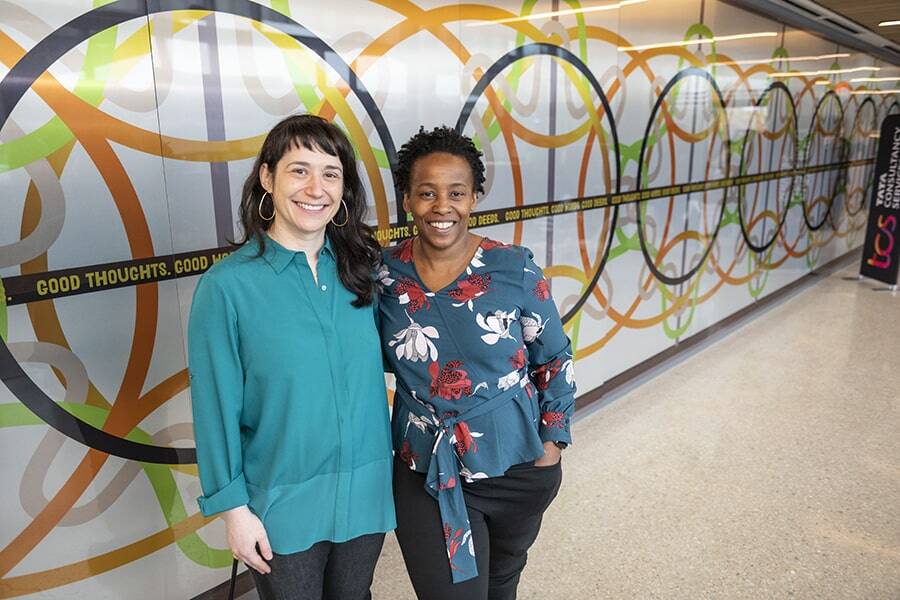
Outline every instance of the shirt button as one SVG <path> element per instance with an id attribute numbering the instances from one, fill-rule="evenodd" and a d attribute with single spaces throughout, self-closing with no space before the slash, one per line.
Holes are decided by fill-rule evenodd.
<path id="1" fill-rule="evenodd" d="M 322 292 L 327 291 L 327 285 L 323 284 L 321 287 Z"/>

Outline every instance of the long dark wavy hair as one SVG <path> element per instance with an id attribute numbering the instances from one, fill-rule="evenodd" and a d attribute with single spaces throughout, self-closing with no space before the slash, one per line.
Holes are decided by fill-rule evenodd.
<path id="1" fill-rule="evenodd" d="M 353 306 L 362 307 L 372 303 L 375 290 L 373 272 L 379 265 L 381 257 L 380 247 L 375 238 L 373 228 L 364 222 L 366 207 L 365 191 L 357 170 L 354 150 L 346 135 L 333 123 L 315 115 L 293 115 L 280 121 L 267 135 L 252 169 L 243 186 L 240 213 L 243 235 L 235 244 L 242 245 L 253 239 L 259 244 L 259 257 L 264 253 L 267 239 L 266 233 L 272 222 L 260 218 L 260 202 L 265 190 L 261 185 L 259 173 L 262 165 L 266 164 L 274 177 L 277 164 L 288 151 L 301 146 L 312 151 L 323 152 L 340 159 L 343 171 L 343 199 L 348 213 L 346 225 L 339 227 L 330 222 L 326 227 L 326 234 L 330 240 L 337 258 L 338 274 L 345 288 L 356 295 Z M 267 198 L 262 209 L 266 215 L 275 210 L 271 199 Z M 339 209 L 336 217 L 340 220 L 344 209 Z"/>

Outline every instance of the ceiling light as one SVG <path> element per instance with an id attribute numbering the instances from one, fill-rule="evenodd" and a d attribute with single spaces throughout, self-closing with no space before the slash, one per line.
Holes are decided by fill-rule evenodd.
<path id="1" fill-rule="evenodd" d="M 865 71 L 876 71 L 880 70 L 880 67 L 855 67 L 857 68 L 836 69 L 800 72 L 787 72 L 773 73 L 769 74 L 769 77 L 776 78 L 781 78 L 805 76 L 814 76 L 835 74 Z"/>
<path id="2" fill-rule="evenodd" d="M 688 46 L 696 44 L 708 44 L 743 39 L 769 37 L 776 37 L 780 34 L 776 32 L 759 32 L 755 33 L 741 34 L 714 37 L 701 39 L 676 41 L 635 46 L 620 46 L 616 49 L 623 52 L 628 51 L 636 51 L 677 46 Z"/>
<path id="3" fill-rule="evenodd" d="M 877 82 L 900 81 L 900 77 L 864 77 L 860 78 L 855 78 L 850 80 L 851 83 L 860 82 L 869 82 L 873 83 Z"/>
<path id="4" fill-rule="evenodd" d="M 722 65 L 746 65 L 763 64 L 771 62 L 780 61 L 788 62 L 795 61 L 813 61 L 837 58 L 844 58 L 852 56 L 848 53 L 836 53 L 832 54 L 809 56 L 787 57 L 774 57 L 762 59 L 745 60 L 737 61 L 726 61 L 709 63 L 709 66 Z"/>
<path id="5" fill-rule="evenodd" d="M 900 90 L 857 90 L 849 92 L 854 95 L 881 95 L 894 94 L 900 92 Z"/>
<path id="6" fill-rule="evenodd" d="M 613 4 L 609 4 L 585 7 L 574 9 L 567 9 L 526 15 L 514 17 L 487 20 L 470 23 L 466 26 L 473 27 L 478 27 L 491 25 L 525 21 L 578 14 L 618 9 L 625 6 L 646 2 L 648 0 L 623 0 Z"/>
<path id="7" fill-rule="evenodd" d="M 900 20 L 892 20 L 890 21 L 883 21 L 879 23 L 878 24 L 879 27 L 883 27 L 894 26 L 900 25 Z"/>

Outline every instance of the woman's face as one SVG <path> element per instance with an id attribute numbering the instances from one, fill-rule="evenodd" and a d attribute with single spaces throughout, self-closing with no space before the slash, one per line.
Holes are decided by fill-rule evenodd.
<path id="1" fill-rule="evenodd" d="M 340 209 L 343 190 L 343 168 L 339 158 L 320 151 L 310 150 L 298 144 L 283 155 L 273 170 L 265 163 L 260 170 L 260 181 L 264 188 L 271 194 L 275 209 L 275 216 L 271 228 L 283 235 L 305 239 L 322 234 L 326 226 Z"/>
<path id="2" fill-rule="evenodd" d="M 476 203 L 472 170 L 467 160 L 456 155 L 440 152 L 435 152 L 417 159 L 411 169 L 409 190 L 404 196 L 404 209 L 411 212 L 421 241 L 437 249 L 447 249 L 466 242 L 468 230 L 468 218 Z"/>

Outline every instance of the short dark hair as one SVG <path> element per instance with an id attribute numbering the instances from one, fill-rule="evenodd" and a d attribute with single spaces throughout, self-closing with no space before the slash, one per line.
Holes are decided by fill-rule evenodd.
<path id="1" fill-rule="evenodd" d="M 344 286 L 357 296 L 352 305 L 359 307 L 371 304 L 375 293 L 373 273 L 381 259 L 380 247 L 375 238 L 374 229 L 365 223 L 366 205 L 365 189 L 358 173 L 354 150 L 348 138 L 337 126 L 323 118 L 313 115 L 292 115 L 279 122 L 266 136 L 253 167 L 243 186 L 240 210 L 240 217 L 243 229 L 243 238 L 236 243 L 242 245 L 253 239 L 258 243 L 260 257 L 265 250 L 266 232 L 272 223 L 260 217 L 260 203 L 265 191 L 259 180 L 260 167 L 265 163 L 274 176 L 276 165 L 288 151 L 301 146 L 312 151 L 320 151 L 340 159 L 343 171 L 343 200 L 346 205 L 347 221 L 345 226 L 339 227 L 330 222 L 326 227 L 326 234 L 330 239 L 336 255 L 339 276 Z M 339 209 L 337 218 L 342 219 L 343 209 Z M 267 206 L 265 212 L 273 210 Z"/>
<path id="2" fill-rule="evenodd" d="M 410 181 L 412 170 L 416 161 L 431 154 L 441 152 L 460 157 L 468 162 L 472 172 L 474 191 L 480 194 L 484 194 L 485 168 L 482 159 L 482 152 L 477 149 L 472 139 L 447 126 L 439 126 L 430 131 L 425 131 L 424 127 L 420 127 L 419 132 L 412 136 L 400 149 L 397 156 L 397 166 L 395 172 L 398 189 L 398 193 L 402 195 L 409 192 Z"/>

